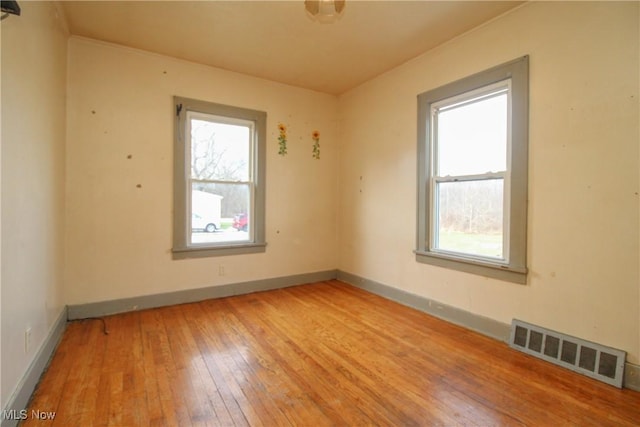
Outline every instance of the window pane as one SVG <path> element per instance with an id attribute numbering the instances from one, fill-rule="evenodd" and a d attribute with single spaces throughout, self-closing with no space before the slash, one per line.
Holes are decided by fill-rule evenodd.
<path id="1" fill-rule="evenodd" d="M 484 257 L 503 259 L 503 202 L 504 184 L 503 179 L 491 179 L 487 180 L 437 183 L 437 209 L 436 240 L 435 245 L 436 249 Z"/>
<path id="2" fill-rule="evenodd" d="M 191 175 L 192 179 L 235 181 L 249 181 L 250 161 L 249 163 L 251 129 L 247 126 L 228 124 L 196 119 L 191 119 Z"/>
<path id="3" fill-rule="evenodd" d="M 496 96 L 480 99 L 474 102 L 461 104 L 439 111 L 437 117 L 437 175 L 442 176 L 454 176 L 483 174 L 489 172 L 506 171 L 507 143 L 507 94 L 503 93 Z"/>
<path id="4" fill-rule="evenodd" d="M 250 185 L 237 183 L 211 183 L 193 182 L 192 186 L 191 201 L 191 243 L 216 243 L 250 241 L 250 225 L 248 221 L 250 209 Z"/>

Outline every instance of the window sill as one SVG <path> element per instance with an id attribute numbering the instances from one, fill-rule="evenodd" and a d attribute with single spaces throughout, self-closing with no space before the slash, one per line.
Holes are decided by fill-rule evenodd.
<path id="1" fill-rule="evenodd" d="M 416 261 L 422 263 L 483 276 L 519 284 L 527 284 L 527 272 L 526 268 L 516 268 L 508 266 L 487 263 L 477 260 L 459 258 L 437 253 L 415 250 Z"/>
<path id="2" fill-rule="evenodd" d="M 197 258 L 223 256 L 234 255 L 239 255 L 257 253 L 261 253 L 266 251 L 266 243 L 248 243 L 244 244 L 228 245 L 215 247 L 209 246 L 203 247 L 173 248 L 172 253 L 172 258 L 175 260 L 180 259 Z"/>

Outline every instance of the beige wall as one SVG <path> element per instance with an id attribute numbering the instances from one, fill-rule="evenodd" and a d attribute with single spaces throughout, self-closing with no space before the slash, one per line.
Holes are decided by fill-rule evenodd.
<path id="1" fill-rule="evenodd" d="M 67 171 L 67 235 L 66 304 L 78 304 L 327 270 L 336 268 L 337 222 L 337 97 L 331 96 L 152 54 L 78 38 L 70 38 L 69 52 Z M 267 253 L 199 259 L 172 260 L 173 95 L 266 111 L 268 115 L 266 227 Z M 284 122 L 290 131 L 287 157 L 278 156 L 277 122 Z M 321 132 L 321 160 L 313 160 L 311 132 L 316 128 Z M 224 267 L 224 276 L 219 275 L 220 266 Z"/>
<path id="2" fill-rule="evenodd" d="M 534 2 L 523 7 L 415 59 L 347 93 L 340 97 L 341 133 L 339 231 L 341 251 L 340 269 L 509 324 L 514 317 L 628 351 L 628 360 L 638 364 L 640 354 L 639 221 L 639 65 L 638 2 L 612 3 Z M 416 172 L 416 94 L 527 54 L 530 58 L 530 139 L 528 263 L 530 271 L 526 287 L 417 263 L 411 250 L 415 248 Z"/>
<path id="3" fill-rule="evenodd" d="M 4 408 L 44 339 L 63 310 L 64 213 L 65 100 L 67 44 L 66 26 L 53 3 L 20 2 L 22 17 L 12 16 L 2 21 L 2 110 L 1 227 L 2 231 L 1 310 L 1 373 L 0 408 Z M 32 334 L 30 350 L 25 354 L 24 333 L 29 326 Z"/>

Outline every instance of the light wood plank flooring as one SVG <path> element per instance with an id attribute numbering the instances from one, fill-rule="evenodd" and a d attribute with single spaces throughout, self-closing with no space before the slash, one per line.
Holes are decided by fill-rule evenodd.
<path id="1" fill-rule="evenodd" d="M 22 425 L 89 426 L 353 426 L 374 425 L 397 426 L 563 426 L 640 426 L 640 393 L 614 388 L 515 351 L 501 343 L 334 280 L 279 290 L 117 315 L 106 318 L 109 334 L 104 336 L 100 321 L 87 320 L 70 323 L 50 365 L 32 399 L 29 410 L 57 412 L 54 421 L 28 419 Z"/>

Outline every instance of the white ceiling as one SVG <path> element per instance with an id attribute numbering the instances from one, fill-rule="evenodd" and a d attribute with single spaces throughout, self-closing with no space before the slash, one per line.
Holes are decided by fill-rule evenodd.
<path id="1" fill-rule="evenodd" d="M 72 34 L 115 43 L 288 84 L 333 94 L 340 94 L 521 4 L 514 1 L 347 1 L 344 15 L 338 22 L 331 24 L 314 23 L 306 14 L 303 0 L 289 1 L 237 1 L 63 1 L 62 5 Z"/>

